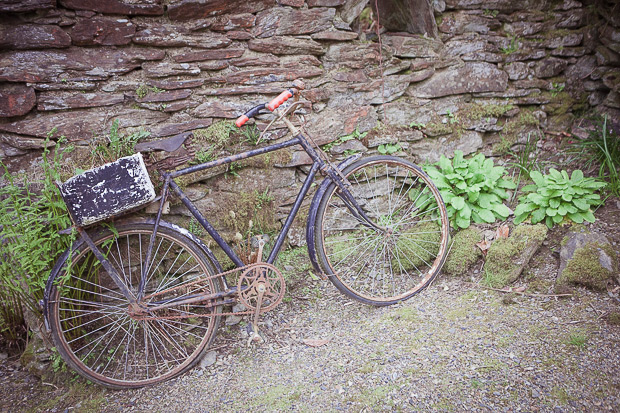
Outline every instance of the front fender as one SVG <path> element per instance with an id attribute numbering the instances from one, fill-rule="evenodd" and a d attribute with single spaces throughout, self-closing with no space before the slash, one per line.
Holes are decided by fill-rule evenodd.
<path id="1" fill-rule="evenodd" d="M 63 266 L 72 253 L 81 248 L 84 242 L 80 237 L 73 242 L 72 246 L 63 253 L 57 260 L 49 275 L 44 292 L 43 297 L 40 303 L 43 313 L 46 330 L 50 332 L 49 313 L 49 300 L 54 281 L 63 268 Z M 203 241 L 187 230 L 174 224 L 160 220 L 159 226 L 180 232 L 197 244 L 202 251 L 209 259 L 215 268 L 216 273 L 224 272 L 222 267 L 215 257 L 212 251 L 205 245 Z M 155 218 L 129 218 L 113 221 L 116 223 L 120 223 L 129 225 L 133 223 L 140 223 L 155 224 Z M 90 231 L 95 234 L 106 229 L 101 227 L 97 227 Z"/>
<path id="2" fill-rule="evenodd" d="M 315 240 L 316 235 L 315 224 L 319 204 L 328 187 L 333 182 L 329 177 L 325 177 L 319 186 L 310 204 L 310 209 L 307 221 L 306 232 L 306 238 L 308 249 L 309 257 L 315 271 L 318 274 L 323 278 L 325 278 L 324 272 L 321 268 L 316 257 Z M 361 154 L 356 154 L 347 158 L 336 167 L 341 171 L 354 162 L 361 158 Z"/>

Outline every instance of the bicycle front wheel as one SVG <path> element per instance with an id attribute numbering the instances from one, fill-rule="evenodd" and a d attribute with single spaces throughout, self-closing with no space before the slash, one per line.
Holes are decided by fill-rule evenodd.
<path id="1" fill-rule="evenodd" d="M 50 323 L 56 348 L 67 364 L 85 378 L 102 385 L 114 388 L 135 388 L 164 381 L 185 372 L 197 362 L 213 340 L 219 323 L 218 310 L 206 307 L 204 302 L 169 307 L 152 311 L 148 309 L 180 298 L 221 291 L 219 281 L 204 277 L 215 274 L 215 270 L 200 248 L 187 236 L 171 228 L 160 226 L 154 243 L 151 262 L 146 272 L 144 296 L 140 303 L 145 310 L 138 314 L 86 245 L 82 245 L 71 254 L 56 277 L 50 296 Z M 128 289 L 137 296 L 150 238 L 155 226 L 147 223 L 117 224 L 112 230 L 101 230 L 92 236 L 94 242 L 118 273 Z"/>
<path id="2" fill-rule="evenodd" d="M 315 229 L 317 234 L 316 249 L 321 267 L 335 286 L 346 295 L 365 303 L 380 306 L 393 304 L 408 299 L 429 285 L 440 270 L 446 257 L 449 237 L 449 226 L 446 209 L 438 190 L 427 175 L 418 167 L 407 161 L 389 156 L 376 156 L 359 160 L 343 170 L 343 174 L 349 183 L 348 190 L 358 207 L 347 201 L 335 183 L 329 186 L 319 204 Z"/>

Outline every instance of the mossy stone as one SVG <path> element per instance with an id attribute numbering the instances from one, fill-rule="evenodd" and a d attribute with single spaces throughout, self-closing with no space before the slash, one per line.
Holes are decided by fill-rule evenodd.
<path id="1" fill-rule="evenodd" d="M 605 291 L 608 282 L 614 275 L 616 266 L 611 257 L 615 255 L 610 245 L 596 242 L 594 242 L 577 249 L 571 259 L 567 261 L 566 265 L 559 276 L 556 286 L 563 286 L 570 284 L 581 285 L 594 290 Z"/>
<path id="2" fill-rule="evenodd" d="M 443 272 L 450 275 L 457 276 L 465 274 L 474 263 L 481 257 L 482 253 L 480 249 L 476 245 L 482 238 L 480 231 L 474 227 L 469 228 L 459 231 L 454 235 L 451 247 L 447 258 L 443 267 Z"/>
<path id="3" fill-rule="evenodd" d="M 484 283 L 489 286 L 495 288 L 502 288 L 515 281 L 527 265 L 542 243 L 546 238 L 548 230 L 544 224 L 537 224 L 535 225 L 521 225 L 516 227 L 510 237 L 497 240 L 492 244 L 488 251 L 485 266 L 485 276 Z"/>

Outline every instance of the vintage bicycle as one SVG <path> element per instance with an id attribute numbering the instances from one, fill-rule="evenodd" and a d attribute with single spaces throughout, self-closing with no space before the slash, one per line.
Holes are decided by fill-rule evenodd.
<path id="1" fill-rule="evenodd" d="M 276 307 L 285 295 L 285 280 L 275 263 L 292 223 L 319 172 L 325 177 L 313 196 L 306 225 L 306 238 L 310 260 L 317 275 L 331 281 L 342 293 L 365 304 L 384 306 L 407 300 L 427 287 L 439 272 L 447 254 L 449 227 L 445 206 L 437 189 L 428 176 L 416 165 L 393 156 L 350 157 L 335 166 L 314 142 L 289 119 L 304 101 L 297 100 L 304 83 L 297 81 L 271 102 L 253 107 L 236 121 L 238 128 L 260 113 L 271 112 L 288 127 L 292 136 L 256 149 L 181 169 L 157 171 L 163 182 L 160 197 L 154 201 L 155 191 L 140 153 L 86 172 L 59 185 L 79 237 L 59 259 L 50 273 L 42 303 L 45 320 L 59 353 L 68 365 L 88 380 L 112 388 L 134 388 L 161 382 L 183 373 L 195 365 L 211 345 L 222 317 L 231 314 L 248 315 L 256 333 L 260 315 Z M 313 162 L 293 205 L 267 257 L 263 257 L 264 239 L 258 239 L 255 261 L 247 265 L 190 200 L 175 181 L 178 177 L 296 145 L 301 146 Z M 175 195 L 230 259 L 236 268 L 225 271 L 205 242 L 187 230 L 162 220 L 164 204 Z M 157 215 L 118 218 L 123 214 L 152 202 L 159 203 Z M 231 311 L 232 305 L 243 303 L 243 311 Z"/>

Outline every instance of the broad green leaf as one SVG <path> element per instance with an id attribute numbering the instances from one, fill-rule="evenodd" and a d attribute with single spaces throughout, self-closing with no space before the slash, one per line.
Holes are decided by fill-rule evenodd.
<path id="1" fill-rule="evenodd" d="M 583 200 L 581 199 L 576 199 L 576 198 L 572 200 L 574 206 L 583 211 L 585 211 L 589 210 L 589 204 Z"/>
<path id="2" fill-rule="evenodd" d="M 527 202 L 525 203 L 519 203 L 515 209 L 514 212 L 515 216 L 520 215 L 524 213 L 528 213 L 532 211 L 537 208 L 536 204 Z"/>
<path id="3" fill-rule="evenodd" d="M 531 219 L 532 224 L 535 224 L 540 222 L 544 219 L 546 215 L 545 213 L 545 209 L 541 208 L 534 211 L 533 210 L 532 217 L 532 221 Z"/>
<path id="4" fill-rule="evenodd" d="M 533 171 L 531 172 L 530 173 L 530 177 L 538 187 L 542 187 L 545 186 L 545 181 L 543 175 L 538 171 Z"/>
<path id="5" fill-rule="evenodd" d="M 505 205 L 503 204 L 499 204 L 495 206 L 494 210 L 495 214 L 496 214 L 505 219 L 506 218 L 512 213 L 512 210 Z"/>
<path id="6" fill-rule="evenodd" d="M 495 222 L 496 219 L 492 211 L 491 211 L 487 209 L 479 209 L 477 213 L 482 220 L 487 223 L 491 223 Z"/>
<path id="7" fill-rule="evenodd" d="M 582 213 L 580 212 L 578 212 L 576 213 L 567 214 L 569 218 L 576 223 L 580 224 L 581 223 L 584 221 L 584 217 Z"/>
<path id="8" fill-rule="evenodd" d="M 591 223 L 595 222 L 595 218 L 593 214 L 590 210 L 583 212 L 582 214 L 585 220 Z"/>
<path id="9" fill-rule="evenodd" d="M 565 201 L 570 202 L 572 199 L 573 198 L 571 194 L 567 193 L 563 193 L 562 195 L 562 199 Z"/>
<path id="10" fill-rule="evenodd" d="M 549 200 L 549 206 L 556 209 L 558 208 L 560 204 L 560 200 L 555 198 Z"/>
<path id="11" fill-rule="evenodd" d="M 459 181 L 455 186 L 457 186 L 455 187 L 461 190 L 465 190 L 467 187 L 467 183 L 463 181 Z"/>
<path id="12" fill-rule="evenodd" d="M 580 170 L 574 170 L 571 175 L 570 181 L 574 184 L 575 184 L 583 180 L 584 176 L 582 171 Z"/>
<path id="13" fill-rule="evenodd" d="M 556 215 L 557 215 L 557 209 L 551 208 L 552 207 L 548 207 L 546 210 L 546 215 L 552 217 Z"/>
<path id="14" fill-rule="evenodd" d="M 443 155 L 442 154 L 438 163 L 439 166 L 444 173 L 452 173 L 453 171 L 452 164 L 448 158 Z"/>
<path id="15" fill-rule="evenodd" d="M 465 203 L 465 201 L 462 197 L 458 196 L 456 196 L 452 198 L 450 202 L 452 206 L 454 206 L 455 209 L 460 210 L 464 207 Z"/>
<path id="16" fill-rule="evenodd" d="M 560 223 L 564 218 L 564 216 L 558 214 L 552 217 L 554 223 Z"/>
<path id="17" fill-rule="evenodd" d="M 471 209 L 468 203 L 465 202 L 463 206 L 463 208 L 458 211 L 457 215 L 464 219 L 465 219 L 469 220 L 471 217 Z"/>
<path id="18" fill-rule="evenodd" d="M 529 213 L 522 213 L 524 214 L 516 215 L 515 216 L 513 223 L 514 221 L 514 224 L 519 224 L 525 220 L 529 215 Z"/>
<path id="19" fill-rule="evenodd" d="M 498 187 L 508 189 L 514 189 L 516 188 L 516 184 L 513 182 L 509 180 L 500 179 L 497 183 Z"/>
<path id="20" fill-rule="evenodd" d="M 535 191 L 537 190 L 538 186 L 534 184 L 530 184 L 530 185 L 523 186 L 521 189 L 522 192 L 526 192 Z"/>
<path id="21" fill-rule="evenodd" d="M 545 219 L 545 222 L 548 228 L 551 229 L 553 226 L 553 221 L 551 217 L 547 216 Z"/>
<path id="22" fill-rule="evenodd" d="M 458 216 L 457 216 L 455 220 L 456 225 L 461 228 L 464 229 L 469 227 L 470 225 L 470 221 L 469 219 L 465 219 Z"/>
<path id="23" fill-rule="evenodd" d="M 538 205 L 541 205 L 546 204 L 546 198 L 541 195 L 537 193 L 531 193 L 527 195 L 527 199 L 532 202 Z"/>

